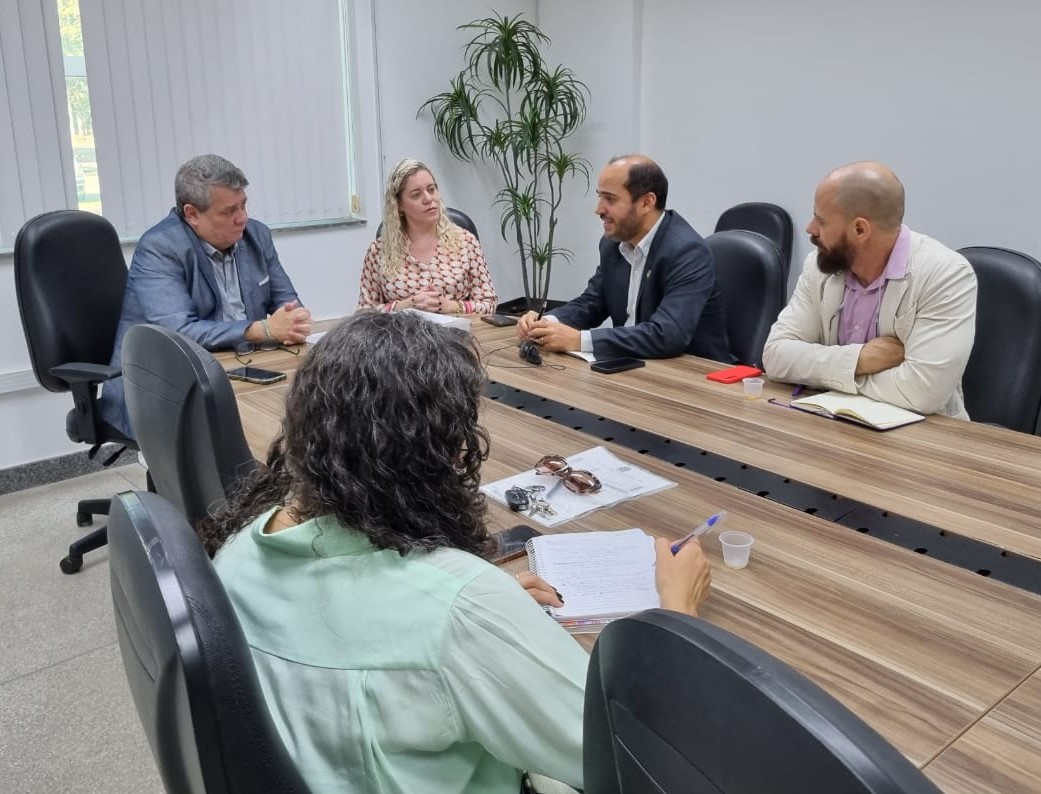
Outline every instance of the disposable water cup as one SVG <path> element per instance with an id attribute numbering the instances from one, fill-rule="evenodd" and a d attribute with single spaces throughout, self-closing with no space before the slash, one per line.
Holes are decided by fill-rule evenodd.
<path id="1" fill-rule="evenodd" d="M 744 393 L 747 399 L 759 399 L 762 394 L 764 382 L 763 378 L 754 377 L 743 379 L 742 383 L 744 388 Z"/>
<path id="2" fill-rule="evenodd" d="M 746 567 L 749 560 L 751 548 L 755 540 L 750 534 L 739 531 L 726 531 L 719 534 L 719 538 L 722 548 L 724 563 L 727 567 L 741 569 Z"/>

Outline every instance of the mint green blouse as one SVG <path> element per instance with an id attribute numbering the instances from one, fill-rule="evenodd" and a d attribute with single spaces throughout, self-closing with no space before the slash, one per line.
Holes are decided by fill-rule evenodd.
<path id="1" fill-rule="evenodd" d="M 521 768 L 533 771 L 582 787 L 582 711 L 588 655 L 550 618 L 510 575 L 469 553 L 450 549 L 406 554 L 376 549 L 365 536 L 325 517 L 271 534 L 262 533 L 274 510 L 262 515 L 220 550 L 214 564 L 229 594 L 250 644 L 268 705 L 285 744 L 313 791 L 454 794 L 461 792 L 518 794 Z"/>

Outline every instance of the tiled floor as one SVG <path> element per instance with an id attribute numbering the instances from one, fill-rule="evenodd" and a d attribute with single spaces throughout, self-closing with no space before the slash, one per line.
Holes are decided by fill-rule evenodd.
<path id="1" fill-rule="evenodd" d="M 0 788 L 5 794 L 97 792 L 108 794 L 150 794 L 164 791 L 129 694 L 115 633 L 109 589 L 107 549 L 87 554 L 82 571 L 68 577 L 57 566 L 69 543 L 85 531 L 75 526 L 75 503 L 82 498 L 97 497 L 133 488 L 144 489 L 144 470 L 136 463 L 73 479 L 0 496 Z"/>

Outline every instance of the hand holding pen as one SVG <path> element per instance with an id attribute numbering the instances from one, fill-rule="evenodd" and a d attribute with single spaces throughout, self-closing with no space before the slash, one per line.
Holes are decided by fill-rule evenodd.
<path id="1" fill-rule="evenodd" d="M 723 521 L 727 515 L 725 511 L 721 511 L 709 517 L 697 527 L 678 541 L 671 545 L 670 550 L 673 555 L 677 554 L 689 541 L 702 535 Z"/>
<path id="2" fill-rule="evenodd" d="M 665 538 L 655 538 L 655 585 L 659 595 L 661 608 L 696 616 L 700 606 L 709 595 L 711 588 L 711 567 L 707 557 L 698 543 L 689 543 L 677 554 L 673 554 L 672 547 Z"/>

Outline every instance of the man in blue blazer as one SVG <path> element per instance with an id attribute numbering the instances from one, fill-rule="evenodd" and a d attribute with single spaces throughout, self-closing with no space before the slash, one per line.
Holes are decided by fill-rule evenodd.
<path id="1" fill-rule="evenodd" d="M 583 294 L 539 320 L 536 312 L 528 312 L 518 322 L 518 336 L 535 341 L 545 351 L 589 351 L 599 359 L 621 356 L 664 358 L 690 353 L 727 363 L 733 362 L 725 327 L 721 291 L 716 283 L 713 256 L 700 235 L 678 214 L 665 208 L 669 183 L 660 167 L 646 156 L 628 155 L 611 160 L 598 177 L 596 213 L 603 221 L 604 235 L 600 243 L 600 263 Z M 598 328 L 609 317 L 614 327 Z"/>
<path id="2" fill-rule="evenodd" d="M 244 342 L 302 343 L 311 330 L 311 313 L 301 305 L 292 283 L 279 262 L 269 228 L 247 216 L 245 187 L 249 184 L 243 172 L 226 159 L 216 155 L 202 155 L 179 167 L 175 180 L 176 206 L 169 215 L 142 235 L 132 258 L 111 365 L 120 366 L 122 338 L 132 325 L 148 323 L 162 325 L 192 339 L 208 350 L 231 349 Z M 103 419 L 133 439 L 126 411 L 121 377 L 106 383 L 98 406 Z"/>

